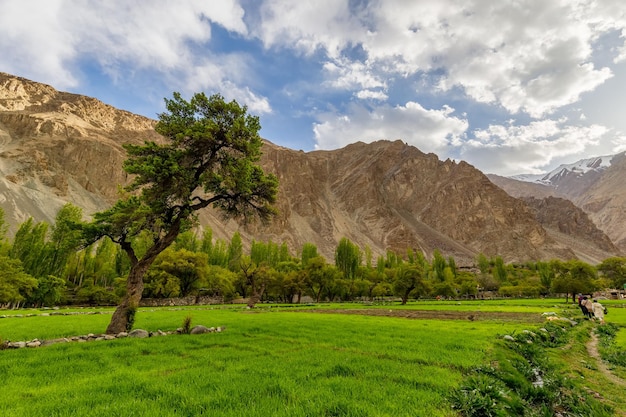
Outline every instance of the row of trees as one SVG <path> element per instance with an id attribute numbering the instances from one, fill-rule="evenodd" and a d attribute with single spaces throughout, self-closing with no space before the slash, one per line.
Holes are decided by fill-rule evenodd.
<path id="1" fill-rule="evenodd" d="M 534 296 L 585 293 L 604 288 L 622 288 L 626 281 L 626 258 L 610 258 L 595 266 L 576 260 L 507 264 L 499 257 L 476 256 L 476 268 L 458 268 L 453 257 L 446 258 L 436 250 L 429 260 L 420 252 L 409 250 L 403 254 L 391 252 L 374 259 L 369 248 L 361 248 L 345 237 L 336 246 L 334 262 L 329 262 L 319 254 L 316 245 L 306 243 L 297 254 L 292 254 L 285 243 L 253 241 L 246 251 L 238 232 L 229 241 L 213 238 L 211 229 L 200 234 L 189 231 L 180 234 L 173 244 L 158 256 L 145 274 L 143 296 L 153 298 L 196 296 L 221 296 L 226 302 L 240 297 L 249 299 L 250 304 L 265 301 L 296 303 L 306 296 L 316 301 L 371 299 L 382 297 L 398 297 L 404 302 L 412 298 L 437 297 L 480 297 L 487 293 L 502 296 Z M 12 241 L 7 240 L 4 214 L 0 209 L 0 304 L 7 306 L 50 306 L 60 304 L 116 304 L 124 294 L 130 263 L 120 246 L 105 238 L 83 249 L 81 233 L 73 227 L 83 217 L 80 209 L 68 204 L 59 211 L 54 225 L 29 219 L 20 226 Z M 134 251 L 141 256 L 151 244 L 147 235 L 139 235 L 133 242 Z"/>

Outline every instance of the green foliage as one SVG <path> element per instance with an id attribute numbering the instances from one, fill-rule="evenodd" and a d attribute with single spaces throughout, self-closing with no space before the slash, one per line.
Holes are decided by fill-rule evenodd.
<path id="1" fill-rule="evenodd" d="M 315 258 L 319 256 L 317 248 L 313 243 L 307 242 L 302 246 L 301 255 L 301 263 L 304 267 L 305 266 L 307 265 L 310 259 Z"/>
<path id="2" fill-rule="evenodd" d="M 626 284 L 626 257 L 612 257 L 604 260 L 597 266 L 597 270 L 604 276 L 610 279 L 613 288 L 623 288 L 624 284 Z"/>
<path id="3" fill-rule="evenodd" d="M 181 329 L 182 329 L 181 332 L 183 334 L 190 334 L 191 332 L 192 316 L 189 315 L 184 318 Z"/>
<path id="4" fill-rule="evenodd" d="M 6 256 L 0 256 L 0 304 L 16 304 L 22 302 L 32 295 L 37 288 L 38 284 L 37 280 L 25 272 L 19 259 L 13 259 Z"/>
<path id="5" fill-rule="evenodd" d="M 65 280 L 51 275 L 39 278 L 37 287 L 28 299 L 29 303 L 39 307 L 44 306 L 53 306 L 58 304 L 63 297 L 66 286 Z"/>
<path id="6" fill-rule="evenodd" d="M 608 416 L 612 415 L 610 408 L 592 397 L 582 388 L 575 385 L 561 374 L 550 362 L 550 356 L 546 348 L 560 347 L 572 341 L 566 329 L 554 323 L 546 323 L 543 328 L 533 332 L 528 330 L 514 334 L 514 341 L 500 344 L 491 354 L 492 362 L 498 366 L 483 366 L 473 369 L 467 376 L 462 385 L 451 393 L 450 399 L 455 409 L 464 417 L 472 416 L 547 415 L 581 415 Z"/>
<path id="7" fill-rule="evenodd" d="M 615 342 L 616 337 L 620 328 L 613 323 L 606 323 L 606 324 L 596 327 L 595 330 L 599 337 L 601 349 L 601 355 L 603 359 L 616 366 L 626 367 L 626 350 L 622 347 L 618 346 Z"/>
<path id="8" fill-rule="evenodd" d="M 339 242 L 335 252 L 335 265 L 338 270 L 342 272 L 345 278 L 350 280 L 355 278 L 358 267 L 362 264 L 362 254 L 359 247 L 348 239 L 344 237 Z"/>

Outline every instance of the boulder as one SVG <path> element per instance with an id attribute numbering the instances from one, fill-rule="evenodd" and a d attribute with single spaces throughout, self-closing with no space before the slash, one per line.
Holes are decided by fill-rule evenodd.
<path id="1" fill-rule="evenodd" d="M 190 334 L 199 334 L 210 333 L 211 331 L 212 330 L 206 327 L 207 326 L 200 325 L 196 325 L 191 329 Z"/>
<path id="2" fill-rule="evenodd" d="M 149 337 L 149 333 L 145 330 L 141 329 L 136 329 L 134 330 L 133 330 L 129 333 L 128 334 L 129 337 L 140 338 L 145 338 Z"/>

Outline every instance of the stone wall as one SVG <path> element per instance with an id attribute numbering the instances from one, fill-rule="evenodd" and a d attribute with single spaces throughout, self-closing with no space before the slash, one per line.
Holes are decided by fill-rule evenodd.
<path id="1" fill-rule="evenodd" d="M 140 301 L 140 307 L 151 307 L 174 306 L 206 305 L 215 304 L 223 304 L 224 302 L 223 297 L 201 296 L 187 296 L 189 297 L 154 299 L 145 298 Z"/>

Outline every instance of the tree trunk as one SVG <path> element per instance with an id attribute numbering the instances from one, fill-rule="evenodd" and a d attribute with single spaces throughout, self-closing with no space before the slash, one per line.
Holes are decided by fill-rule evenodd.
<path id="1" fill-rule="evenodd" d="M 135 312 L 139 305 L 142 295 L 144 285 L 143 278 L 151 262 L 142 262 L 140 261 L 131 267 L 127 281 L 127 291 L 121 303 L 118 305 L 106 330 L 106 334 L 116 334 L 129 331 L 133 325 Z"/>

